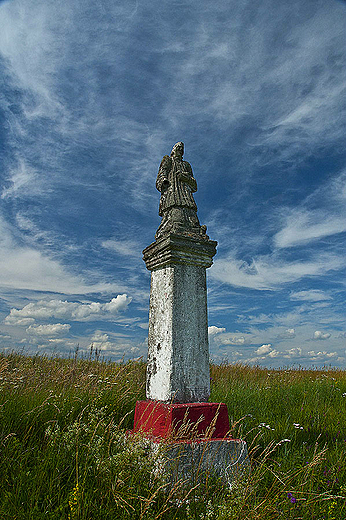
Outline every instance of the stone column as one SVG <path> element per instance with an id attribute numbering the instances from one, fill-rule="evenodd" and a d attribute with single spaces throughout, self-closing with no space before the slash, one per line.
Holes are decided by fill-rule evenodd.
<path id="1" fill-rule="evenodd" d="M 151 272 L 151 286 L 149 320 L 147 379 L 146 395 L 149 400 L 180 403 L 203 402 L 209 401 L 210 389 L 206 280 L 206 269 L 212 265 L 212 259 L 216 252 L 217 242 L 211 240 L 204 234 L 190 236 L 170 233 L 159 239 L 144 250 L 143 257 L 147 267 Z"/>
<path id="2" fill-rule="evenodd" d="M 206 269 L 211 266 L 217 243 L 207 237 L 205 225 L 200 226 L 193 194 L 198 189 L 191 165 L 183 159 L 184 147 L 182 141 L 173 146 L 171 154 L 162 158 L 155 186 L 161 194 L 158 214 L 163 218 L 155 235 L 155 241 L 143 251 L 143 258 L 151 275 L 146 393 L 147 400 L 136 402 L 133 432 L 140 432 L 148 437 L 154 445 L 164 439 L 168 441 L 157 468 L 172 485 L 184 481 L 188 486 L 204 479 L 206 483 L 212 473 L 230 486 L 243 472 L 248 463 L 246 442 L 229 437 L 229 419 L 226 403 L 209 403 L 210 387 L 207 306 Z"/>

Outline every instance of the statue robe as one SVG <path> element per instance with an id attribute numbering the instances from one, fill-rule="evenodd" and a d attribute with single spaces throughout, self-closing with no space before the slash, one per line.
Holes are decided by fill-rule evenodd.
<path id="1" fill-rule="evenodd" d="M 163 216 L 164 212 L 173 207 L 177 207 L 190 208 L 197 212 L 197 206 L 193 197 L 193 192 L 197 192 L 197 183 L 193 175 L 192 168 L 188 162 L 176 157 L 170 157 L 166 155 L 162 159 L 156 182 L 156 187 L 161 194 L 159 209 L 159 215 Z"/>

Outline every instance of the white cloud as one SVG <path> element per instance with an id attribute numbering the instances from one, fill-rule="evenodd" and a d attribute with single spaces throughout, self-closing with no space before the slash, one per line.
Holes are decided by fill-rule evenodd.
<path id="1" fill-rule="evenodd" d="M 260 356 L 269 354 L 273 349 L 272 348 L 271 344 L 264 344 L 255 351 L 257 355 L 261 355 Z"/>
<path id="2" fill-rule="evenodd" d="M 70 274 L 58 261 L 51 259 L 40 252 L 40 251 L 29 248 L 22 248 L 14 247 L 13 249 L 0 252 L 0 286 L 7 289 L 33 290 L 38 291 L 46 291 L 69 294 L 82 294 L 95 292 L 117 290 L 120 286 L 113 284 L 101 283 L 89 284 L 79 276 Z"/>
<path id="3" fill-rule="evenodd" d="M 221 333 L 217 338 L 217 343 L 220 345 L 242 345 L 246 344 L 249 340 L 249 339 L 246 335 L 230 333 Z"/>
<path id="4" fill-rule="evenodd" d="M 346 230 L 346 207 L 345 202 L 346 194 L 346 174 L 345 170 L 340 170 L 337 175 L 328 180 L 308 195 L 300 205 L 294 208 L 282 208 L 281 212 L 283 223 L 283 228 L 274 235 L 273 241 L 276 248 L 286 248 L 306 245 L 318 240 L 345 232 Z"/>
<path id="5" fill-rule="evenodd" d="M 325 333 L 321 331 L 317 330 L 318 331 L 315 331 L 313 336 L 313 340 L 325 340 L 330 338 L 331 334 L 329 333 Z"/>
<path id="6" fill-rule="evenodd" d="M 277 334 L 276 339 L 281 341 L 286 339 L 287 340 L 294 339 L 296 336 L 296 332 L 294 328 L 289 328 L 282 332 L 281 331 Z"/>
<path id="7" fill-rule="evenodd" d="M 90 340 L 92 344 L 94 349 L 103 350 L 107 350 L 107 351 L 111 350 L 115 350 L 115 347 L 113 343 L 109 341 L 109 335 L 100 331 L 96 331 L 93 335 Z"/>
<path id="8" fill-rule="evenodd" d="M 138 253 L 140 249 L 137 243 L 133 241 L 127 240 L 118 240 L 112 239 L 110 240 L 106 240 L 101 243 L 102 247 L 114 251 L 123 256 L 127 256 L 134 257 L 138 258 Z"/>
<path id="9" fill-rule="evenodd" d="M 333 270 L 338 270 L 345 266 L 345 259 L 332 254 L 317 254 L 311 260 L 303 262 L 303 261 L 288 262 L 274 256 L 260 256 L 253 260 L 250 265 L 240 260 L 230 257 L 226 259 L 216 259 L 215 264 L 210 273 L 211 277 L 224 283 L 228 283 L 235 286 L 246 287 L 259 290 L 274 290 L 286 284 L 298 281 L 303 278 L 313 276 L 321 276 Z"/>
<path id="10" fill-rule="evenodd" d="M 57 335 L 68 332 L 71 326 L 72 325 L 66 324 L 57 323 L 55 324 L 40 325 L 36 326 L 30 325 L 26 330 L 27 333 L 33 335 L 40 336 Z"/>
<path id="11" fill-rule="evenodd" d="M 147 330 L 149 326 L 149 322 L 144 322 L 140 323 L 136 323 L 138 324 L 136 325 L 142 329 Z"/>
<path id="12" fill-rule="evenodd" d="M 35 170 L 26 164 L 23 158 L 20 158 L 17 166 L 10 169 L 9 173 L 10 183 L 11 183 L 10 187 L 4 189 L 1 195 L 2 199 L 9 197 L 14 196 L 22 190 L 31 195 L 36 195 L 41 192 L 38 187 Z"/>
<path id="13" fill-rule="evenodd" d="M 5 318 L 5 323 L 7 324 L 11 324 L 15 323 L 18 326 L 25 326 L 32 325 L 35 321 L 35 319 L 33 318 L 22 318 L 18 317 L 14 318 L 9 318 L 9 316 Z"/>
<path id="14" fill-rule="evenodd" d="M 331 358 L 335 358 L 338 357 L 338 353 L 336 352 L 318 351 L 320 352 L 310 351 L 309 350 L 308 355 L 312 361 L 327 361 L 331 359 Z"/>
<path id="15" fill-rule="evenodd" d="M 117 313 L 126 309 L 132 299 L 125 294 L 121 294 L 114 298 L 108 303 L 102 304 L 98 302 L 84 303 L 73 302 L 58 300 L 41 300 L 37 302 L 33 302 L 26 305 L 21 309 L 11 309 L 10 313 L 5 319 L 5 323 L 9 324 L 26 325 L 26 320 L 23 324 L 23 320 L 32 319 L 48 319 L 53 318 L 60 319 L 62 318 L 77 321 L 87 321 L 91 319 L 114 317 Z"/>
<path id="16" fill-rule="evenodd" d="M 285 227 L 274 236 L 274 243 L 277 248 L 286 248 L 301 245 L 325 237 L 341 233 L 346 231 L 346 216 L 344 215 L 339 217 L 326 214 L 320 211 L 310 212 L 302 210 L 294 210 L 287 220 Z"/>
<path id="17" fill-rule="evenodd" d="M 285 352 L 285 356 L 283 357 L 295 358 L 300 357 L 302 354 L 302 349 L 299 347 L 294 347 L 296 348 L 292 348 L 286 351 Z"/>
<path id="18" fill-rule="evenodd" d="M 268 357 L 271 358 L 276 358 L 281 356 L 281 352 L 280 352 L 275 349 L 271 350 L 268 354 Z"/>
<path id="19" fill-rule="evenodd" d="M 19 246 L 18 231 L 0 216 L 0 287 L 7 290 L 26 290 L 45 291 L 68 294 L 82 294 L 105 291 L 110 292 L 118 292 L 124 288 L 114 283 L 102 283 L 104 282 L 89 284 L 82 276 L 72 274 L 57 260 L 51 258 L 46 254 L 37 248 L 26 246 Z"/>
<path id="20" fill-rule="evenodd" d="M 300 300 L 307 301 L 319 301 L 328 300 L 332 299 L 331 296 L 320 290 L 302 290 L 304 291 L 292 292 L 290 295 L 290 299 L 293 300 L 302 301 Z"/>
<path id="21" fill-rule="evenodd" d="M 102 310 L 105 310 L 106 312 L 113 313 L 117 313 L 120 311 L 126 310 L 127 306 L 128 306 L 132 299 L 132 298 L 127 296 L 127 294 L 121 294 L 123 295 L 119 295 L 115 298 L 113 298 L 110 302 L 103 305 Z"/>
<path id="22" fill-rule="evenodd" d="M 208 329 L 208 334 L 211 336 L 222 333 L 226 332 L 226 329 L 224 328 L 219 327 L 215 326 L 209 326 Z"/>

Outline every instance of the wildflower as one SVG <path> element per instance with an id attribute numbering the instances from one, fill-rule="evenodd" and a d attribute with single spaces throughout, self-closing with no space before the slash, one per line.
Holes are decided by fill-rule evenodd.
<path id="1" fill-rule="evenodd" d="M 283 443 L 291 442 L 291 440 L 286 438 L 284 439 L 283 439 L 280 441 L 279 441 L 278 445 L 281 445 Z"/>
<path id="2" fill-rule="evenodd" d="M 302 430 L 305 429 L 298 423 L 293 423 L 294 428 Z"/>
<path id="3" fill-rule="evenodd" d="M 290 500 L 291 503 L 296 503 L 297 501 L 297 500 L 293 495 L 292 493 L 288 493 L 287 496 Z"/>
<path id="4" fill-rule="evenodd" d="M 69 520 L 73 520 L 76 516 L 78 511 L 79 502 L 80 494 L 80 490 L 78 482 L 77 482 L 75 486 L 69 496 L 69 505 L 70 507 Z"/>
<path id="5" fill-rule="evenodd" d="M 342 394 L 342 397 L 346 397 L 346 392 Z"/>
<path id="6" fill-rule="evenodd" d="M 274 431 L 274 428 L 271 428 L 270 425 L 269 425 L 265 423 L 260 423 L 258 427 L 261 428 L 263 427 L 264 428 Z"/>

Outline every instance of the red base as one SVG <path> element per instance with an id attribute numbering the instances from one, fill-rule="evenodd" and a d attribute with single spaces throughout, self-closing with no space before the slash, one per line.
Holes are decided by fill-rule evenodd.
<path id="1" fill-rule="evenodd" d="M 226 403 L 200 403 L 168 404 L 158 401 L 138 401 L 136 404 L 134 422 L 134 428 L 133 432 L 141 431 L 149 434 L 155 437 L 163 438 L 174 437 L 175 440 L 186 439 L 190 437 L 218 439 L 225 437 L 229 431 L 229 421 Z"/>

